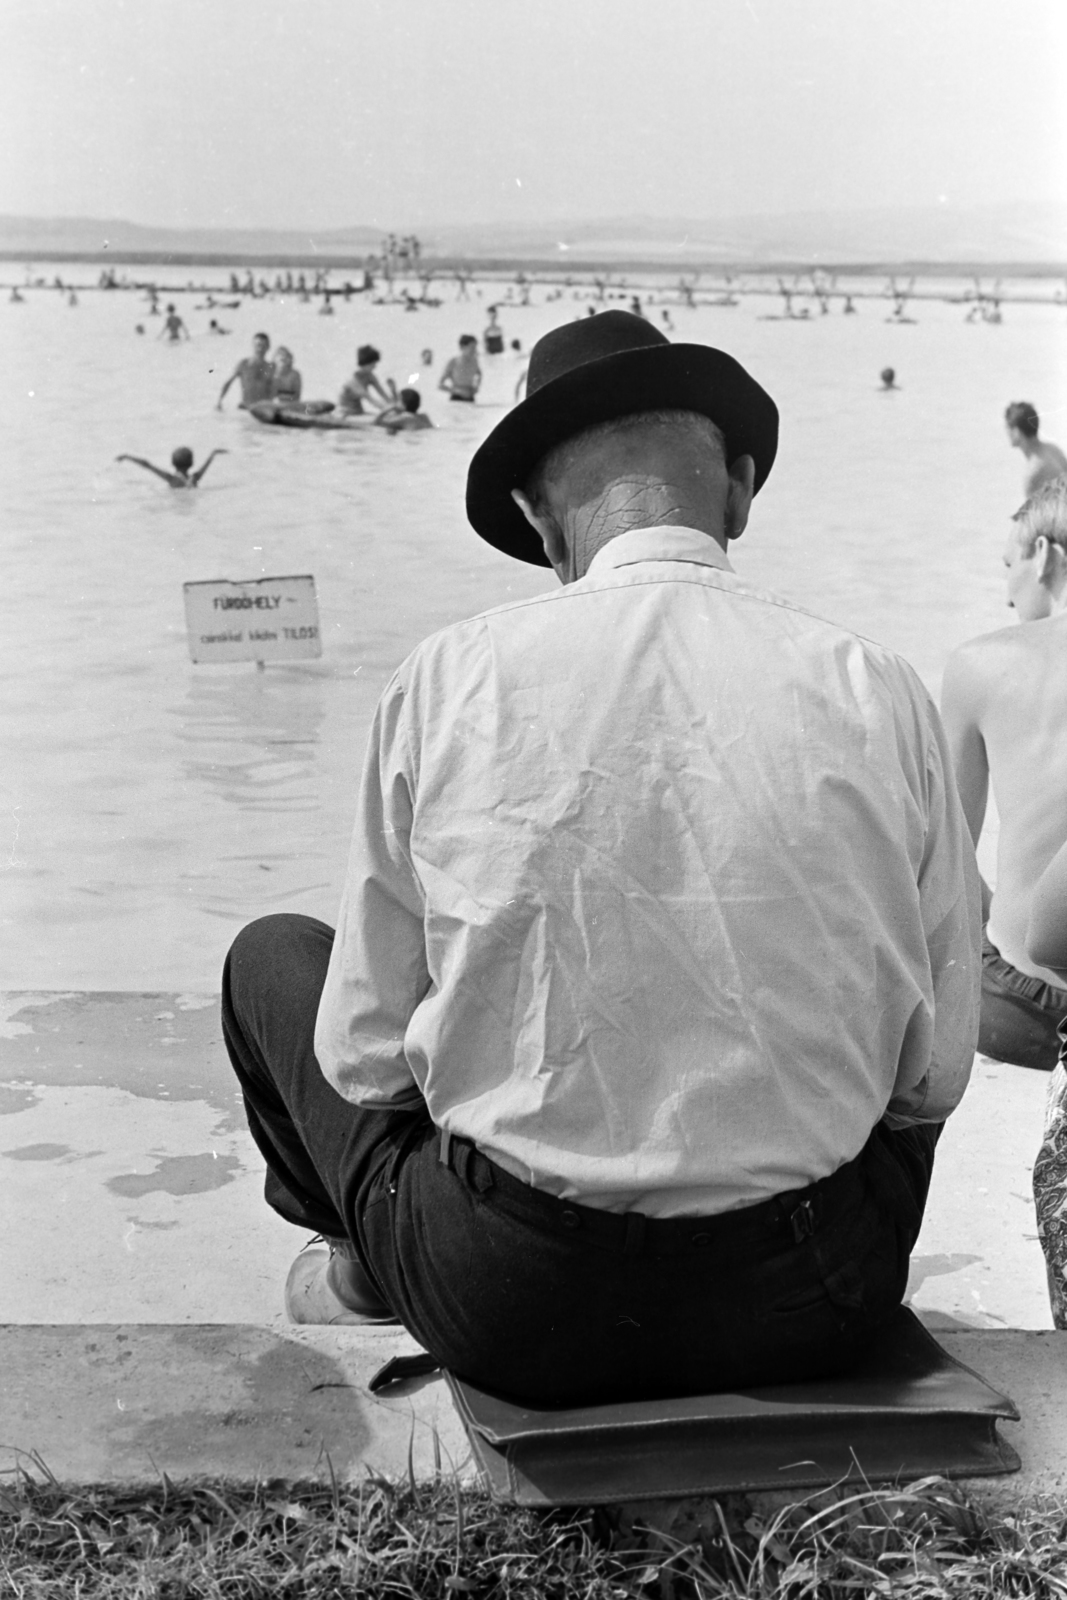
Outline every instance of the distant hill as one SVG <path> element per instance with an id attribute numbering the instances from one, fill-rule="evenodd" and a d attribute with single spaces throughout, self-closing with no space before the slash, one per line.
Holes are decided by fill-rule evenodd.
<path id="1" fill-rule="evenodd" d="M 1067 268 L 1067 203 L 1019 204 L 977 207 L 875 208 L 846 212 L 802 212 L 695 220 L 630 217 L 584 221 L 564 220 L 522 225 L 489 224 L 397 228 L 398 232 L 416 231 L 429 258 L 554 262 L 678 264 L 679 268 L 805 264 L 1009 264 Z M 40 259 L 58 256 L 159 259 L 252 259 L 312 262 L 359 258 L 381 248 L 382 230 L 358 226 L 318 231 L 250 229 L 159 228 L 112 219 L 65 218 L 51 219 L 0 216 L 0 255 Z"/>
<path id="2" fill-rule="evenodd" d="M 291 230 L 200 228 L 179 229 L 140 225 L 117 219 L 62 218 L 46 219 L 0 215 L 0 251 L 45 257 L 50 251 L 77 252 L 92 256 L 102 253 L 119 258 L 128 253 L 184 256 L 209 255 L 261 256 L 266 259 L 289 256 L 312 260 L 317 256 L 364 254 L 378 249 L 383 236 L 379 229 L 357 227 L 311 232 Z"/>
<path id="3" fill-rule="evenodd" d="M 1044 206 L 1020 203 L 1009 206 L 904 208 L 882 208 L 838 213 L 802 212 L 698 220 L 634 217 L 575 223 L 564 221 L 526 228 L 457 227 L 432 229 L 433 244 L 440 254 L 501 255 L 555 257 L 580 256 L 583 260 L 644 259 L 685 264 L 774 264 L 784 262 L 852 264 L 923 262 L 946 264 L 972 263 L 1067 264 L 1067 203 Z"/>

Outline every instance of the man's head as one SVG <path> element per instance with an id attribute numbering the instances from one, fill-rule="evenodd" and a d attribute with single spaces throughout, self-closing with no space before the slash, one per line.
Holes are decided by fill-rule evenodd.
<path id="1" fill-rule="evenodd" d="M 270 338 L 265 332 L 259 332 L 254 335 L 252 343 L 255 357 L 260 360 L 264 359 L 270 346 Z"/>
<path id="2" fill-rule="evenodd" d="M 399 390 L 399 399 L 405 411 L 413 415 L 418 412 L 421 402 L 419 391 L 411 387 L 404 387 Z"/>
<path id="3" fill-rule="evenodd" d="M 357 349 L 357 367 L 372 367 L 380 361 L 380 353 L 373 345 L 365 344 Z"/>
<path id="4" fill-rule="evenodd" d="M 584 575 L 597 551 L 614 536 L 638 527 L 669 525 L 694 527 L 714 538 L 723 547 L 744 531 L 753 492 L 754 462 L 745 454 L 728 464 L 722 431 L 705 415 L 689 410 L 657 409 L 599 423 L 553 447 L 536 465 L 523 490 L 513 490 L 513 498 L 542 542 L 548 560 L 565 584 Z"/>
<path id="5" fill-rule="evenodd" d="M 275 356 L 275 361 L 283 367 L 288 367 L 292 365 L 293 359 L 291 351 L 285 346 L 276 347 Z"/>
<path id="6" fill-rule="evenodd" d="M 1005 410 L 1005 422 L 1012 445 L 1018 447 L 1025 440 L 1036 439 L 1039 431 L 1039 417 L 1035 408 L 1030 402 L 1013 402 Z"/>
<path id="7" fill-rule="evenodd" d="M 624 311 L 606 311 L 590 319 L 561 325 L 537 341 L 530 355 L 525 399 L 507 414 L 478 449 L 468 471 L 466 504 L 469 522 L 486 541 L 522 561 L 555 567 L 563 582 L 580 575 L 603 542 L 628 528 L 684 524 L 705 531 L 723 545 L 744 530 L 750 500 L 770 471 L 777 450 L 778 412 L 773 400 L 729 354 L 706 346 L 671 342 L 645 319 Z"/>
<path id="8" fill-rule="evenodd" d="M 1015 513 L 1004 556 L 1009 604 L 1024 622 L 1045 619 L 1067 604 L 1067 474 L 1046 484 Z"/>
<path id="9" fill-rule="evenodd" d="M 477 341 L 476 337 L 470 334 L 464 334 L 459 337 L 458 343 L 461 350 L 477 346 Z"/>
<path id="10" fill-rule="evenodd" d="M 192 467 L 194 459 L 193 452 L 187 447 L 177 447 L 172 453 L 171 460 L 176 471 L 184 475 L 188 473 Z"/>

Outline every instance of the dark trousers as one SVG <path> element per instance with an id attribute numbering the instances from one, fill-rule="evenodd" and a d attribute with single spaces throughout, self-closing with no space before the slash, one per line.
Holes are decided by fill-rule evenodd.
<path id="1" fill-rule="evenodd" d="M 444 1140 L 424 1112 L 364 1110 L 346 1101 L 326 1082 L 313 1053 L 313 1029 L 333 936 L 328 926 L 303 916 L 278 915 L 253 923 L 238 936 L 227 960 L 222 999 L 224 1038 L 242 1089 L 251 1132 L 267 1163 L 266 1199 L 278 1213 L 300 1226 L 352 1242 L 378 1290 L 408 1329 L 443 1365 L 483 1388 L 542 1407 L 690 1394 L 830 1375 L 847 1369 L 904 1295 L 910 1252 L 920 1228 L 939 1127 L 928 1125 L 894 1133 L 879 1123 L 860 1157 L 825 1181 L 754 1206 L 712 1217 L 662 1220 L 608 1213 L 556 1199 L 517 1181 L 464 1140 Z"/>
<path id="2" fill-rule="evenodd" d="M 978 1051 L 998 1061 L 1051 1072 L 1057 1064 L 1060 1044 L 1057 1031 L 1059 1023 L 1067 1016 L 1067 991 L 1019 971 L 1006 961 L 984 933 L 981 1010 Z"/>

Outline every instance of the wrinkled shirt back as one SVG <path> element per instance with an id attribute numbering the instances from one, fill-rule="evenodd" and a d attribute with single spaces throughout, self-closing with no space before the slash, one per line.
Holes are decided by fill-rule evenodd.
<path id="1" fill-rule="evenodd" d="M 859 1152 L 876 1122 L 942 1121 L 964 1092 L 976 1043 L 980 965 L 978 879 L 935 708 L 913 671 L 892 653 L 743 582 L 711 539 L 695 530 L 667 527 L 625 533 L 602 548 L 582 581 L 450 627 L 419 645 L 384 692 L 372 731 L 339 927 L 316 1029 L 317 1058 L 339 1092 L 365 1107 L 425 1104 L 438 1127 L 469 1138 L 516 1177 L 567 1199 L 656 1216 L 707 1215 L 753 1203 L 827 1175 Z"/>

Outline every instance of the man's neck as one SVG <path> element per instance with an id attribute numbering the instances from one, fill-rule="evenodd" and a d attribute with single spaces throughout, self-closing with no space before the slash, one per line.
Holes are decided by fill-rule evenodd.
<path id="1" fill-rule="evenodd" d="M 612 539 L 632 530 L 664 526 L 681 526 L 705 533 L 725 550 L 726 543 L 721 512 L 717 517 L 706 503 L 698 506 L 689 495 L 670 484 L 633 483 L 623 480 L 612 484 L 592 502 L 569 509 L 565 531 L 567 545 L 577 577 L 584 575 L 596 554 Z"/>

